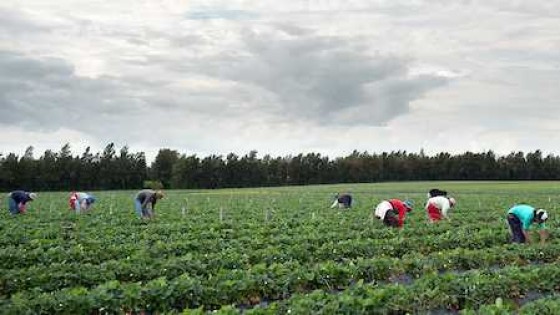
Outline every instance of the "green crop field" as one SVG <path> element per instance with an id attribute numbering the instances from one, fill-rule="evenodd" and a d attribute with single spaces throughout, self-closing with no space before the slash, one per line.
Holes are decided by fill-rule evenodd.
<path id="1" fill-rule="evenodd" d="M 201 314 L 207 312 L 226 314 L 402 314 L 410 313 L 463 314 L 556 314 L 560 308 L 560 237 L 559 224 L 560 182 L 414 182 L 410 183 L 360 184 L 273 188 L 190 191 L 166 191 L 166 198 L 157 203 L 155 220 L 145 222 L 135 216 L 132 201 L 134 191 L 94 192 L 98 200 L 91 213 L 77 215 L 68 210 L 67 193 L 39 193 L 39 199 L 29 205 L 27 214 L 13 217 L 7 211 L 5 198 L 0 216 L 0 314 Z M 547 224 L 552 235 L 547 245 L 510 245 L 505 213 L 513 204 L 522 202 L 547 209 L 551 217 Z M 416 203 L 402 230 L 388 228 L 372 218 L 373 207 L 380 201 L 389 198 L 411 199 Z M 446 189 L 459 203 L 451 212 L 451 221 L 432 225 L 427 223 L 424 207 L 427 190 L 435 187 Z M 350 210 L 329 209 L 334 193 L 348 191 L 355 197 L 355 207 Z"/>

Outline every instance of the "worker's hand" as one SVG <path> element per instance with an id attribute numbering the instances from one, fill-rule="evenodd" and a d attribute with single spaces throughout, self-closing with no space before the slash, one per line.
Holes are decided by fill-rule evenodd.
<path id="1" fill-rule="evenodd" d="M 529 231 L 527 231 L 523 230 L 523 233 L 525 237 L 526 241 L 527 244 L 531 244 L 532 242 L 531 235 Z"/>
<path id="2" fill-rule="evenodd" d="M 541 230 L 539 231 L 540 239 L 540 244 L 543 246 L 548 238 L 549 234 L 548 230 Z"/>

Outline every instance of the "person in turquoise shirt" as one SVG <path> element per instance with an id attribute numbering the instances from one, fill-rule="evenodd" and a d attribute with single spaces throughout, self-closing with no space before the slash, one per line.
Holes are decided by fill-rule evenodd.
<path id="1" fill-rule="evenodd" d="M 523 204 L 519 204 L 509 209 L 507 219 L 509 225 L 512 233 L 512 241 L 515 243 L 532 243 L 530 230 L 534 223 L 538 225 L 541 244 L 544 244 L 548 236 L 548 233 L 546 229 L 545 222 L 548 218 L 548 213 L 543 209 L 537 209 L 529 205 Z"/>

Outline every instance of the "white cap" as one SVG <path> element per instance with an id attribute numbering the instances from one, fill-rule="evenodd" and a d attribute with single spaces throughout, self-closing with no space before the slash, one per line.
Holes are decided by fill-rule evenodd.
<path id="1" fill-rule="evenodd" d="M 548 219 L 548 214 L 546 210 L 542 209 L 538 209 L 536 213 L 538 217 L 539 212 L 540 213 L 542 213 L 541 217 L 540 217 L 542 221 L 544 221 Z"/>
<path id="2" fill-rule="evenodd" d="M 35 200 L 37 198 L 37 194 L 35 193 L 31 193 L 30 192 L 29 197 L 31 200 Z"/>

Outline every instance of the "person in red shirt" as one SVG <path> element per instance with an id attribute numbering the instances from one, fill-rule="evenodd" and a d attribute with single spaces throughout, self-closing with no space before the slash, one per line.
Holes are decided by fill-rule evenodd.
<path id="1" fill-rule="evenodd" d="M 388 199 L 390 200 L 385 200 L 378 204 L 376 208 L 374 213 L 375 217 L 383 221 L 385 225 L 392 227 L 402 228 L 404 225 L 405 217 L 408 212 L 412 211 L 413 205 L 412 201 L 408 200 L 402 201 L 398 199 Z"/>

